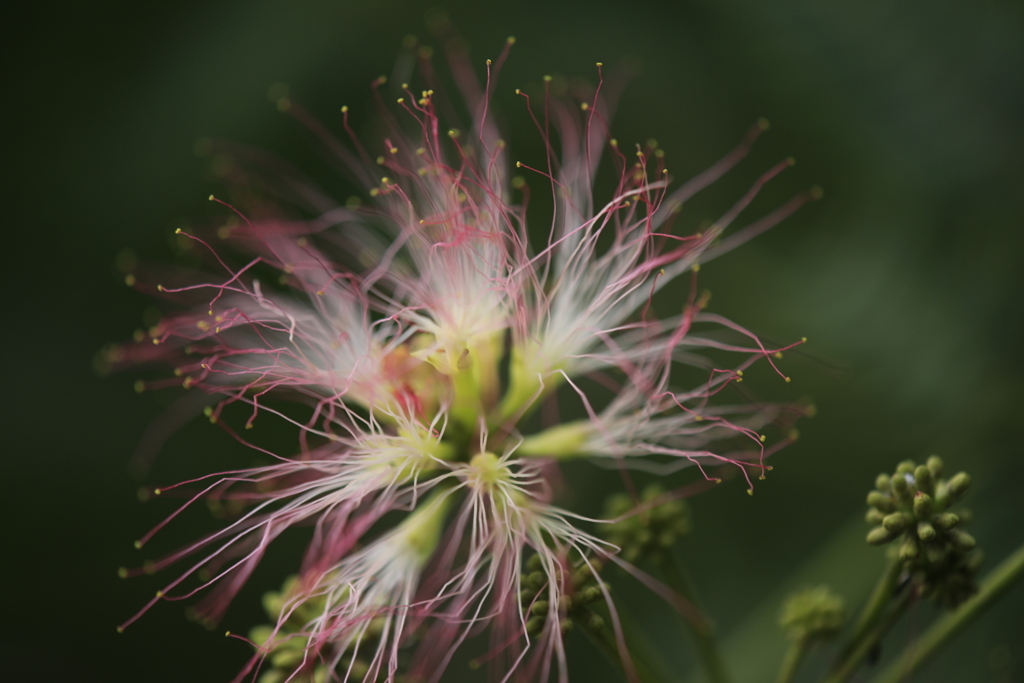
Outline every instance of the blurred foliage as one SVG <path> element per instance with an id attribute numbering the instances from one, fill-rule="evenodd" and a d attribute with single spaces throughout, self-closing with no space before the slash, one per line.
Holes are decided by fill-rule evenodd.
<path id="1" fill-rule="evenodd" d="M 973 533 L 994 563 L 1022 540 L 1016 490 L 1024 471 L 1018 427 L 1024 400 L 1024 356 L 1019 352 L 1024 250 L 1024 7 L 1017 3 L 783 1 L 613 2 L 606 0 L 490 4 L 459 1 L 446 7 L 477 61 L 497 55 L 507 34 L 518 38 L 496 98 L 517 155 L 536 158 L 542 149 L 513 89 L 538 83 L 545 73 L 594 81 L 594 63 L 629 65 L 633 73 L 613 123 L 615 137 L 633 143 L 656 137 L 678 179 L 697 173 L 727 151 L 760 115 L 774 124 L 748 159 L 683 213 L 692 226 L 724 209 L 769 165 L 791 154 L 799 160 L 752 209 L 752 215 L 817 182 L 827 196 L 755 241 L 701 269 L 702 284 L 714 292 L 711 308 L 774 340 L 811 339 L 782 361 L 793 383 L 751 369 L 743 386 L 768 399 L 811 397 L 819 416 L 801 423 L 802 440 L 773 458 L 774 470 L 750 498 L 734 481 L 691 501 L 696 532 L 682 543 L 687 565 L 742 680 L 759 680 L 776 666 L 785 638 L 774 625 L 784 595 L 803 585 L 828 582 L 857 609 L 883 562 L 863 545 L 862 502 L 878 471 L 899 460 L 941 453 L 950 469 L 972 471 Z M 292 570 L 302 539 L 285 540 L 216 633 L 186 623 L 175 603 L 163 604 L 119 637 L 113 627 L 146 601 L 157 586 L 146 579 L 120 582 L 115 567 L 141 561 L 131 542 L 173 509 L 162 499 L 139 506 L 134 489 L 250 462 L 250 453 L 201 419 L 175 430 L 143 483 L 128 474 L 130 456 L 155 418 L 176 396 L 134 394 L 130 375 L 98 380 L 90 367 L 94 352 L 140 327 L 153 305 L 125 286 L 117 260 L 166 261 L 176 258 L 173 228 L 215 210 L 204 198 L 218 187 L 191 152 L 199 138 L 219 137 L 274 150 L 345 196 L 294 124 L 267 102 L 268 86 L 287 82 L 292 96 L 335 127 L 339 105 L 350 104 L 357 127 L 366 123 L 370 79 L 390 71 L 406 34 L 425 35 L 425 4 L 408 0 L 370 3 L 260 0 L 145 4 L 100 0 L 92 4 L 22 5 L 7 19 L 18 35 L 5 42 L 5 290 L 10 294 L 3 343 L 13 387 L 5 412 L 10 489 L 3 498 L 8 613 L 0 643 L 9 660 L 45 662 L 52 680 L 229 680 L 248 654 L 247 645 L 220 637 L 224 627 L 242 632 L 260 620 L 259 594 Z M 1010 681 L 1024 674 L 1021 649 L 1024 592 L 1018 587 L 920 677 L 930 681 Z M 622 580 L 616 591 L 683 679 L 693 659 L 670 613 L 646 590 Z M 615 484 L 615 475 L 580 465 L 569 469 L 577 507 L 596 514 L 601 499 L 590 492 Z M 572 644 L 576 680 L 603 680 L 606 670 L 584 640 Z M 170 549 L 213 523 L 198 513 L 169 527 L 160 547 Z M 931 613 L 923 607 L 908 630 L 894 635 L 893 653 Z M 826 663 L 811 657 L 807 680 Z"/>

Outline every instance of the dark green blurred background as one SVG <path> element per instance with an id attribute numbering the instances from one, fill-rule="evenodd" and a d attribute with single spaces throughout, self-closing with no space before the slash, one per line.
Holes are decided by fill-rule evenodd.
<path id="1" fill-rule="evenodd" d="M 759 115 L 774 125 L 747 160 L 682 217 L 695 223 L 728 206 L 760 171 L 789 154 L 799 159 L 750 216 L 817 182 L 825 187 L 826 199 L 700 272 L 714 296 L 712 308 L 776 341 L 809 336 L 806 354 L 784 360 L 789 386 L 765 372 L 752 373 L 751 386 L 765 399 L 813 397 L 819 416 L 801 424 L 802 439 L 773 460 L 775 470 L 750 499 L 736 481 L 693 500 L 698 532 L 683 545 L 688 565 L 744 682 L 771 680 L 783 646 L 773 622 L 784 592 L 805 582 L 829 582 L 857 606 L 882 566 L 881 552 L 863 545 L 863 497 L 877 473 L 904 458 L 940 453 L 951 470 L 967 469 L 975 476 L 973 531 L 992 565 L 1024 540 L 1022 426 L 1024 367 L 1021 340 L 1024 231 L 1024 17 L 1021 3 L 784 1 L 664 2 L 522 2 L 499 4 L 450 2 L 445 6 L 478 62 L 497 55 L 507 34 L 518 38 L 495 101 L 511 127 L 507 137 L 523 158 L 540 150 L 513 88 L 534 85 L 547 73 L 594 79 L 594 61 L 637 65 L 612 129 L 624 144 L 658 138 L 676 178 L 694 175 L 731 147 Z M 366 117 L 370 79 L 390 71 L 407 33 L 425 37 L 426 4 L 404 0 L 372 2 L 100 2 L 26 7 L 5 19 L 4 291 L 8 292 L 3 341 L 7 363 L 3 497 L 3 667 L 30 666 L 35 681 L 228 681 L 249 652 L 243 644 L 222 637 L 225 628 L 243 632 L 260 616 L 257 596 L 292 568 L 298 540 L 271 555 L 255 586 L 212 634 L 184 620 L 179 604 L 162 604 L 121 636 L 113 629 L 162 585 L 156 579 L 118 580 L 116 567 L 141 561 L 131 542 L 172 509 L 168 500 L 139 504 L 127 463 L 144 432 L 171 399 L 133 393 L 131 373 L 100 380 L 91 365 L 102 345 L 130 336 L 153 303 L 125 286 L 114 258 L 127 245 L 151 261 L 174 261 L 173 227 L 212 213 L 205 196 L 218 189 L 192 151 L 196 140 L 210 135 L 268 148 L 315 170 L 316 160 L 294 123 L 268 103 L 267 86 L 285 81 L 295 98 L 336 128 L 342 103 Z M 1024 586 L 1019 586 L 916 681 L 1005 681 L 1024 677 Z M 251 461 L 251 455 L 218 430 L 197 422 L 174 436 L 144 483 L 157 484 Z M 684 681 L 693 658 L 672 615 L 648 594 L 621 580 L 616 586 Z M 609 680 L 608 668 L 586 641 L 573 639 L 574 680 Z M 171 528 L 159 548 L 170 549 L 210 525 L 200 513 Z M 932 613 L 923 607 L 889 640 L 889 655 L 914 637 Z M 569 473 L 590 482 L 589 469 Z"/>

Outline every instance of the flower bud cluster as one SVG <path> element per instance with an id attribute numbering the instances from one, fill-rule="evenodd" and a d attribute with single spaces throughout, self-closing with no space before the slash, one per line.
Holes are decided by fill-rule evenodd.
<path id="1" fill-rule="evenodd" d="M 692 529 L 690 509 L 684 499 L 666 499 L 664 491 L 658 484 L 650 484 L 642 491 L 640 507 L 636 506 L 630 496 L 624 493 L 615 494 L 606 501 L 605 517 L 617 520 L 603 528 L 603 537 L 621 549 L 620 556 L 628 562 L 634 563 L 641 559 L 655 557 L 673 546 L 680 537 L 689 534 Z"/>
<path id="2" fill-rule="evenodd" d="M 603 566 L 599 559 L 591 559 L 586 562 L 580 561 L 574 564 L 571 574 L 567 576 L 569 584 L 558 600 L 559 629 L 563 633 L 570 631 L 577 622 L 591 632 L 601 631 L 605 624 L 604 618 L 592 611 L 590 605 L 604 599 L 604 592 L 611 589 L 609 584 L 601 582 L 597 575 Z M 520 598 L 524 611 L 530 614 L 526 626 L 527 633 L 532 636 L 540 635 L 547 621 L 552 606 L 548 600 L 547 584 L 550 578 L 542 570 L 541 555 L 534 555 L 526 562 L 526 571 L 521 580 Z"/>
<path id="3" fill-rule="evenodd" d="M 842 629 L 847 617 L 844 599 L 826 586 L 818 586 L 803 589 L 790 595 L 784 604 L 779 616 L 779 623 L 793 641 L 808 642 L 814 640 L 826 640 L 834 636 Z"/>
<path id="4" fill-rule="evenodd" d="M 967 473 L 961 472 L 947 479 L 943 478 L 943 464 L 940 458 L 932 456 L 922 466 L 909 459 L 900 463 L 893 475 L 879 474 L 875 488 L 867 495 L 868 510 L 865 520 L 874 526 L 866 537 L 872 545 L 883 545 L 902 538 L 897 551 L 899 559 L 917 583 L 923 595 L 933 598 L 940 605 L 954 607 L 976 591 L 975 576 L 981 561 L 981 553 L 973 553 L 976 543 L 974 538 L 960 527 L 970 519 L 967 510 L 952 510 L 969 488 L 971 480 Z"/>
<path id="5" fill-rule="evenodd" d="M 259 683 L 283 683 L 298 670 L 317 683 L 329 680 L 330 672 L 324 665 L 317 666 L 311 661 L 304 665 L 309 639 L 302 634 L 305 624 L 323 611 L 325 601 L 322 597 L 296 601 L 299 578 L 294 575 L 286 579 L 280 591 L 269 591 L 263 595 L 263 607 L 268 616 L 277 626 L 263 625 L 252 628 L 249 635 L 254 644 L 268 652 L 264 666 L 264 671 L 258 679 Z"/>

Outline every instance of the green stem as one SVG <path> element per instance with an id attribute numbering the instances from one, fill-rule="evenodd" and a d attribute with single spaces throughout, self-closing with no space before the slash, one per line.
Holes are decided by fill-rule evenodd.
<path id="1" fill-rule="evenodd" d="M 849 680 L 875 646 L 903 615 L 916 597 L 916 591 L 908 588 L 893 609 L 878 621 L 874 628 L 861 637 L 859 641 L 850 653 L 842 659 L 838 667 L 829 676 L 824 683 L 844 683 Z"/>
<path id="2" fill-rule="evenodd" d="M 939 651 L 941 647 L 980 614 L 1012 585 L 1024 575 L 1024 546 L 1021 546 L 989 574 L 982 583 L 977 594 L 963 603 L 960 607 L 938 619 L 918 641 L 907 646 L 903 653 L 875 678 L 875 683 L 897 683 L 903 680 Z"/>
<path id="3" fill-rule="evenodd" d="M 711 683 L 729 683 L 730 679 L 710 622 L 700 611 L 695 592 L 669 549 L 658 556 L 658 567 L 668 586 L 685 599 L 691 606 L 695 614 L 684 620 L 691 635 L 707 680 Z"/>
<path id="4" fill-rule="evenodd" d="M 786 654 L 779 672 L 777 683 L 791 683 L 806 652 L 807 652 L 808 642 L 806 638 L 799 638 L 792 642 Z"/>
<path id="5" fill-rule="evenodd" d="M 895 556 L 890 559 L 889 564 L 876 585 L 869 600 L 859 616 L 853 634 L 838 661 L 845 661 L 858 646 L 860 642 L 871 630 L 881 615 L 891 599 L 902 570 L 902 562 Z"/>

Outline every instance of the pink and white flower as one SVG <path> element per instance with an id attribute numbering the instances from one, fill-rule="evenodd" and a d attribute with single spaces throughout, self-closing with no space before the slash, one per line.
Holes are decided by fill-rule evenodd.
<path id="1" fill-rule="evenodd" d="M 281 105 L 309 126 L 348 170 L 364 182 L 372 203 L 339 205 L 289 169 L 243 149 L 228 150 L 244 161 L 226 179 L 238 198 L 222 203 L 233 225 L 219 237 L 254 256 L 234 266 L 216 239 L 190 235 L 222 274 L 157 288 L 184 306 L 137 343 L 110 351 L 114 366 L 155 361 L 173 364 L 176 378 L 147 384 L 151 388 L 180 383 L 211 395 L 208 416 L 228 428 L 221 414 L 232 403 L 248 404 L 247 428 L 264 413 L 292 422 L 300 435 L 298 453 L 265 466 L 223 472 L 164 489 L 188 491 L 185 507 L 202 498 L 234 504 L 235 516 L 222 529 L 144 569 L 147 573 L 195 556 L 194 564 L 165 586 L 148 606 L 208 591 L 198 611 L 217 621 L 277 535 L 298 524 L 314 525 L 315 533 L 299 572 L 277 605 L 276 625 L 261 635 L 249 672 L 292 679 L 311 672 L 325 680 L 394 680 L 399 671 L 436 681 L 460 644 L 487 629 L 498 680 L 568 680 L 562 631 L 585 595 L 606 605 L 619 646 L 624 649 L 612 601 L 597 572 L 617 550 L 582 528 L 594 522 L 557 507 L 550 480 L 559 459 L 577 457 L 663 472 L 696 463 L 710 480 L 720 464 L 763 475 L 768 447 L 761 429 L 796 407 L 718 400 L 750 364 L 790 347 L 768 348 L 751 332 L 706 311 L 707 300 L 691 295 L 670 317 L 655 317 L 654 294 L 684 274 L 695 288 L 698 265 L 768 228 L 810 198 L 805 193 L 743 229 L 726 233 L 762 185 L 789 164 L 778 164 L 709 228 L 688 235 L 677 224 L 682 205 L 739 161 L 763 127 L 755 127 L 738 148 L 698 177 L 674 190 L 661 150 L 647 146 L 627 154 L 609 134 L 610 109 L 599 87 L 573 101 L 551 97 L 546 79 L 542 107 L 527 101 L 549 152 L 538 164 L 512 162 L 490 112 L 495 80 L 511 41 L 479 85 L 457 54 L 452 62 L 470 117 L 464 132 L 442 124 L 440 97 L 428 56 L 421 52 L 423 88 L 401 85 L 393 107 L 380 106 L 385 132 L 367 149 L 342 119 L 352 141 L 343 145 L 305 112 L 287 101 Z M 516 169 L 551 188 L 555 218 L 540 240 L 527 229 L 527 185 Z M 587 417 L 538 430 L 529 416 L 559 399 L 580 406 Z M 606 199 L 593 196 L 594 177 L 605 153 L 618 173 L 617 189 Z M 311 405 L 313 416 L 301 419 L 265 404 L 268 393 Z M 706 348 L 735 352 L 735 364 L 717 369 L 698 352 Z M 707 373 L 699 386 L 677 386 L 680 367 Z M 593 377 L 614 389 L 609 400 L 584 388 Z M 405 515 L 389 531 L 379 529 L 393 515 Z M 746 441 L 721 453 L 712 444 Z M 140 540 L 143 545 L 177 513 Z"/>

